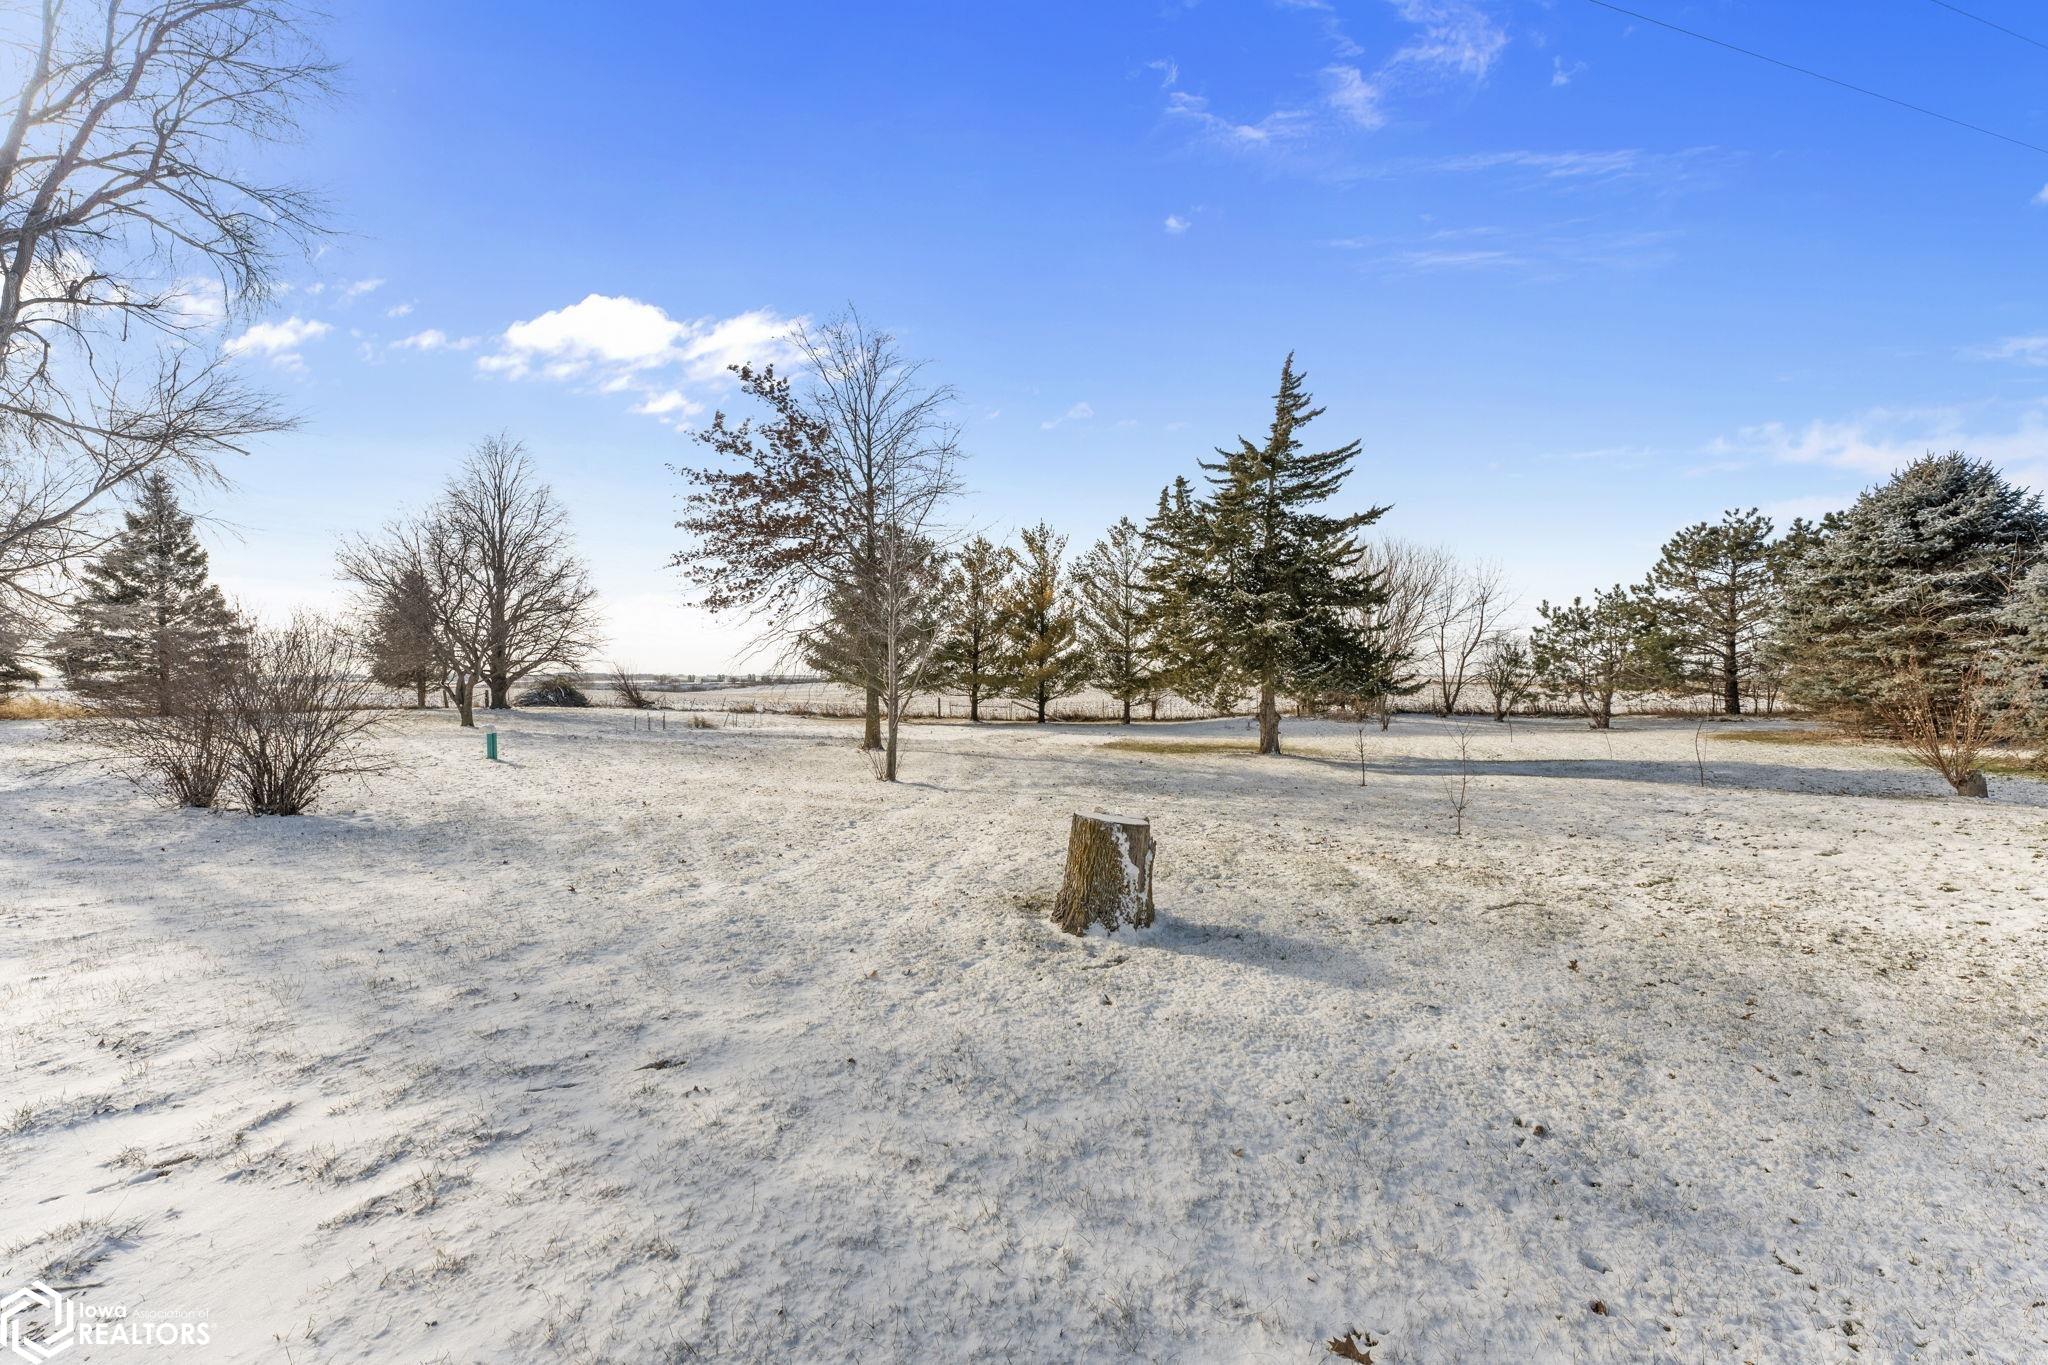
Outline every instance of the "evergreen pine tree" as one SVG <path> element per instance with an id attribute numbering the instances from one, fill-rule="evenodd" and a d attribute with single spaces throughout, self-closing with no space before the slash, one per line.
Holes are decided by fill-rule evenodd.
<path id="1" fill-rule="evenodd" d="M 2011 630 L 2003 614 L 2012 589 L 2048 543 L 2048 521 L 2038 497 L 2007 482 L 1988 463 L 1953 453 L 1922 458 L 1858 498 L 1803 555 L 1788 584 L 1782 622 L 1790 694 L 1799 701 L 1867 719 L 1899 678 L 1910 670 L 1938 706 L 1952 703 L 1966 676 L 1986 664 L 1986 656 Z"/>
<path id="2" fill-rule="evenodd" d="M 0 621 L 0 700 L 25 687 L 31 686 L 39 681 L 39 675 L 26 663 L 27 645 L 21 634 Z"/>
<path id="3" fill-rule="evenodd" d="M 84 699 L 100 704 L 162 716 L 175 712 L 180 691 L 226 673 L 243 654 L 246 629 L 208 578 L 208 557 L 195 532 L 192 517 L 180 508 L 170 477 L 154 471 L 141 480 L 136 504 L 99 558 L 82 571 L 83 591 L 73 607 L 71 627 L 59 639 L 56 650 L 67 685 Z"/>
<path id="4" fill-rule="evenodd" d="M 425 708 L 430 687 L 438 687 L 448 674 L 436 634 L 437 615 L 427 577 L 418 567 L 405 568 L 386 593 L 376 602 L 370 621 L 367 644 L 371 676 L 383 686 L 415 691 L 417 706 Z"/>
<path id="5" fill-rule="evenodd" d="M 2016 587 L 2001 612 L 2001 622 L 2009 633 L 1993 672 L 2005 691 L 2005 703 L 2017 711 L 2016 734 L 2033 749 L 2035 767 L 2048 771 L 2048 562 L 2037 563 Z"/>
<path id="6" fill-rule="evenodd" d="M 1154 695 L 1154 670 L 1146 627 L 1146 602 L 1144 594 L 1145 549 L 1142 531 L 1127 517 L 1112 526 L 1106 536 L 1075 563 L 1074 575 L 1084 641 L 1095 666 L 1094 682 L 1122 704 L 1122 723 L 1131 724 L 1133 703 Z"/>
<path id="7" fill-rule="evenodd" d="M 995 545 L 985 537 L 977 537 L 960 551 L 945 580 L 946 632 L 934 662 L 937 685 L 967 692 L 970 720 L 978 723 L 981 700 L 1002 693 L 1009 673 L 1004 611 L 1012 598 L 1016 556 L 1008 547 Z"/>
<path id="8" fill-rule="evenodd" d="M 1191 585 L 1202 570 L 1207 550 L 1190 482 L 1183 475 L 1161 491 L 1157 508 L 1142 531 L 1145 553 L 1142 592 L 1144 603 L 1143 629 L 1153 656 L 1155 693 L 1169 692 L 1222 713 L 1236 708 L 1250 682 L 1225 652 L 1212 646 L 1204 632 L 1204 622 L 1190 598 Z"/>
<path id="9" fill-rule="evenodd" d="M 1672 670 L 1671 658 L 1654 626 L 1652 611 L 1645 597 L 1617 585 L 1610 590 L 1596 590 L 1591 604 L 1575 597 L 1569 605 L 1539 604 L 1541 623 L 1532 634 L 1533 663 L 1542 688 L 1552 696 L 1576 704 L 1594 729 L 1610 729 L 1618 695 L 1667 682 Z"/>
<path id="10" fill-rule="evenodd" d="M 1251 678 L 1258 690 L 1259 753 L 1280 751 L 1278 696 L 1283 690 L 1299 696 L 1323 693 L 1367 695 L 1386 671 L 1378 646 L 1357 620 L 1381 590 L 1374 576 L 1356 571 L 1364 554 L 1353 533 L 1384 515 L 1385 507 L 1334 517 L 1317 511 L 1339 492 L 1361 447 L 1357 440 L 1324 452 L 1305 451 L 1298 433 L 1319 415 L 1289 354 L 1283 368 L 1272 425 L 1263 445 L 1240 438 L 1236 450 L 1219 450 L 1220 461 L 1203 463 L 1213 491 L 1195 510 L 1202 562 L 1185 585 L 1199 638 Z"/>
<path id="11" fill-rule="evenodd" d="M 1701 522 L 1683 529 L 1666 542 L 1646 585 L 1659 629 L 1671 640 L 1678 686 L 1709 691 L 1727 715 L 1741 714 L 1743 696 L 1754 681 L 1759 647 L 1779 609 L 1772 520 L 1752 509 L 1726 511 L 1719 523 Z"/>
<path id="12" fill-rule="evenodd" d="M 1067 540 L 1042 522 L 1021 532 L 1020 565 L 1004 615 L 1009 662 L 1008 693 L 1033 705 L 1037 722 L 1045 723 L 1048 703 L 1086 687 L 1093 667 L 1080 634 L 1080 623 L 1061 561 Z"/>

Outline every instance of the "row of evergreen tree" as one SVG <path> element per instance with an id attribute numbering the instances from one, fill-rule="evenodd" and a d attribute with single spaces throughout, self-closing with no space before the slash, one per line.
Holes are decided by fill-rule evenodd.
<path id="1" fill-rule="evenodd" d="M 1326 451 L 1308 451 L 1300 434 L 1319 414 L 1290 355 L 1283 367 L 1273 420 L 1263 441 L 1242 440 L 1202 465 L 1207 487 L 1200 495 L 1184 476 L 1165 489 L 1144 527 L 1127 517 L 1069 564 L 1066 538 L 1042 523 L 1021 531 L 1016 549 L 978 536 L 953 556 L 934 584 L 938 639 L 924 688 L 965 693 L 973 720 L 991 697 L 1022 700 L 1042 722 L 1053 702 L 1093 685 L 1120 703 L 1124 721 L 1172 694 L 1225 710 L 1256 696 L 1263 753 L 1278 750 L 1281 697 L 1371 696 L 1386 689 L 1394 661 L 1371 625 L 1371 609 L 1383 592 L 1355 535 L 1387 509 L 1335 516 L 1322 510 L 1340 491 L 1361 446 L 1356 440 Z M 813 647 L 808 660 L 827 675 L 859 687 L 868 681 L 859 651 Z"/>
<path id="2" fill-rule="evenodd" d="M 1576 699 L 1597 726 L 1608 724 L 1617 694 L 1708 689 L 1729 713 L 1783 696 L 1794 705 L 1894 740 L 1968 794 L 1984 794 L 1980 755 L 1997 745 L 2011 746 L 2016 761 L 2040 762 L 2048 752 L 2048 520 L 2039 495 L 2016 487 L 1987 462 L 1952 452 L 1921 458 L 1817 523 L 1796 520 L 1782 536 L 1753 509 L 1687 528 L 1669 542 L 1645 582 L 1560 606 L 1544 605 L 1534 639 L 1534 667 L 1555 689 Z"/>

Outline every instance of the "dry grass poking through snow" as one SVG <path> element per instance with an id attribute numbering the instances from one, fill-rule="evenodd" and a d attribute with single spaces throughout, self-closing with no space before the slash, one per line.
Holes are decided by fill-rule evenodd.
<path id="1" fill-rule="evenodd" d="M 76 704 L 50 698 L 18 693 L 14 696 L 0 697 L 0 721 L 65 720 L 83 717 L 87 712 Z"/>
<path id="2" fill-rule="evenodd" d="M 1408 719 L 1368 736 L 1362 786 L 1353 729 L 1287 722 L 1289 757 L 1251 759 L 1242 725 L 913 728 L 902 787 L 876 785 L 846 723 L 769 717 L 749 727 L 633 733 L 608 714 L 522 713 L 503 723 L 503 764 L 442 715 L 404 715 L 387 739 L 401 770 L 293 821 L 166 811 L 78 765 L 44 725 L 0 726 L 0 1284 L 60 1274 L 97 1302 L 205 1311 L 222 1360 L 1302 1360 L 1344 1341 L 1380 1360 L 2018 1360 L 2048 1353 L 2048 790 L 2012 779 L 1989 806 L 1939 798 L 1938 780 L 1856 747 L 1706 746 L 1702 786 L 1692 724 L 1630 721 L 1608 736 L 1565 722 L 1472 727 L 1468 834 L 1453 837 L 1443 778 L 1459 767 L 1454 727 Z M 1158 931 L 1077 942 L 1045 923 L 1071 809 L 1148 813 L 1160 835 Z"/>

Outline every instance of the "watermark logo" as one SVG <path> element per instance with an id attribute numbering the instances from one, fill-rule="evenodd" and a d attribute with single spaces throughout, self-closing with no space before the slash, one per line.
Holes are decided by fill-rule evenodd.
<path id="1" fill-rule="evenodd" d="M 69 1349 L 77 1340 L 77 1316 L 74 1304 L 59 1291 L 39 1281 L 34 1281 L 0 1300 L 0 1338 L 15 1356 L 34 1365 L 40 1365 Z M 32 1322 L 32 1316 L 47 1311 L 48 1325 Z"/>
<path id="2" fill-rule="evenodd" d="M 77 1302 L 42 1281 L 34 1281 L 0 1299 L 0 1341 L 16 1360 L 42 1365 L 78 1345 L 149 1349 L 206 1347 L 211 1344 L 211 1324 L 197 1315 L 142 1312 L 133 1314 L 127 1306 Z"/>

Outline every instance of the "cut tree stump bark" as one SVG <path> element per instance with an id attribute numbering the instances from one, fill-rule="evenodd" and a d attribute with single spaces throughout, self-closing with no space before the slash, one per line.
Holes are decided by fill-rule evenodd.
<path id="1" fill-rule="evenodd" d="M 1118 927 L 1149 928 L 1153 923 L 1152 872 L 1156 849 L 1148 820 L 1104 813 L 1073 814 L 1063 883 L 1053 909 L 1053 920 L 1062 930 L 1083 936 L 1096 923 L 1112 934 Z"/>

